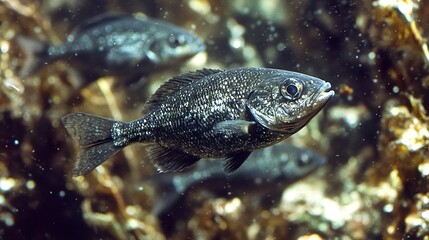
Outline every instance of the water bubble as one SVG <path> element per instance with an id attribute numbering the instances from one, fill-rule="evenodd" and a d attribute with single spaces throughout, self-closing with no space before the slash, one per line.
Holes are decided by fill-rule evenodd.
<path id="1" fill-rule="evenodd" d="M 64 197 L 66 193 L 64 192 L 66 191 L 60 191 L 59 194 L 60 197 Z"/>
<path id="2" fill-rule="evenodd" d="M 26 185 L 27 189 L 32 190 L 35 188 L 35 182 L 32 180 L 28 180 L 26 183 Z"/>

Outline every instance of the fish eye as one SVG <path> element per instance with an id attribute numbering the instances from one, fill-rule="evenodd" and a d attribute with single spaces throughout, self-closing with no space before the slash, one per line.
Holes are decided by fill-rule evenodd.
<path id="1" fill-rule="evenodd" d="M 170 35 L 170 38 L 169 36 L 168 41 L 171 47 L 175 48 L 177 47 L 185 44 L 185 38 L 182 36 Z"/>
<path id="2" fill-rule="evenodd" d="M 306 154 L 304 154 L 298 158 L 297 163 L 298 167 L 303 167 L 309 164 L 310 164 L 310 156 Z"/>
<path id="3" fill-rule="evenodd" d="M 290 78 L 285 80 L 280 87 L 280 92 L 281 94 L 286 100 L 293 101 L 299 98 L 301 95 L 303 88 L 303 83 L 295 79 Z"/>

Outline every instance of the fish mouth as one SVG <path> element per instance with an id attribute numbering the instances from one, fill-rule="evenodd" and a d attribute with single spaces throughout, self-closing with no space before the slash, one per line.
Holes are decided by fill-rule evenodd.
<path id="1" fill-rule="evenodd" d="M 332 89 L 331 91 L 331 84 L 328 82 L 326 82 L 317 90 L 318 94 L 315 94 L 315 95 L 311 100 L 310 102 L 312 102 L 318 105 L 322 103 L 322 104 L 326 103 L 329 99 L 333 97 L 335 93 Z"/>
<path id="2" fill-rule="evenodd" d="M 206 45 L 204 41 L 202 40 L 199 45 L 198 50 L 201 51 L 205 51 L 206 49 Z"/>
<path id="3" fill-rule="evenodd" d="M 206 50 L 206 45 L 204 41 L 205 40 L 199 39 L 195 42 L 194 51 L 196 53 L 201 52 Z"/>

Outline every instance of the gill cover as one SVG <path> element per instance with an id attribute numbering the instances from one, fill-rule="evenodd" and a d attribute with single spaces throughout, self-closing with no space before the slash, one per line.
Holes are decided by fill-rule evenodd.
<path id="1" fill-rule="evenodd" d="M 294 132 L 297 124 L 292 121 L 290 121 L 295 119 L 294 113 L 296 108 L 293 103 L 300 98 L 304 90 L 304 86 L 303 82 L 294 78 L 287 78 L 282 80 L 274 79 L 266 84 L 259 85 L 248 97 L 247 106 L 255 120 L 264 127 L 277 132 L 290 133 Z"/>

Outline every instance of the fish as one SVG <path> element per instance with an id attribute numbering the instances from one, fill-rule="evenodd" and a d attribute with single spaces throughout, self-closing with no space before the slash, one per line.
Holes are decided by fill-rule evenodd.
<path id="1" fill-rule="evenodd" d="M 315 77 L 300 73 L 277 69 L 251 67 L 223 70 L 206 68 L 176 76 L 164 83 L 150 98 L 144 106 L 141 118 L 128 122 L 118 121 L 86 113 L 77 112 L 62 116 L 62 123 L 73 139 L 78 142 L 80 149 L 73 171 L 74 176 L 86 174 L 105 161 L 112 155 L 130 144 L 138 142 L 144 143 L 150 160 L 159 172 L 178 171 L 193 165 L 202 158 L 225 158 L 224 171 L 230 173 L 239 168 L 253 150 L 266 147 L 282 141 L 302 128 L 317 114 L 334 95 L 330 83 Z"/>
<path id="2" fill-rule="evenodd" d="M 141 189 L 143 185 L 150 185 L 155 191 L 155 203 L 153 214 L 157 216 L 163 215 L 170 209 L 174 208 L 178 201 L 191 191 L 202 189 L 207 191 L 217 196 L 227 197 L 231 198 L 236 196 L 240 197 L 246 194 L 259 194 L 263 195 L 275 192 L 280 192 L 289 185 L 309 175 L 326 163 L 326 157 L 309 149 L 296 147 L 288 143 L 282 142 L 272 146 L 262 149 L 253 152 L 242 166 L 234 172 L 227 174 L 223 171 L 221 162 L 215 159 L 210 159 L 197 163 L 195 167 L 183 172 L 173 172 L 153 175 L 142 180 L 140 184 L 137 184 L 136 189 Z"/>
<path id="3" fill-rule="evenodd" d="M 122 13 L 105 13 L 91 18 L 81 24 L 74 29 L 63 44 L 55 45 L 38 41 L 22 35 L 17 36 L 16 41 L 23 51 L 26 58 L 18 76 L 25 78 L 38 72 L 42 67 L 58 60 L 64 60 L 79 68 L 84 69 L 100 76 L 120 76 L 134 74 L 150 73 L 162 66 L 176 64 L 181 60 L 185 59 L 205 50 L 204 40 L 182 28 L 158 19 L 141 19 Z"/>

